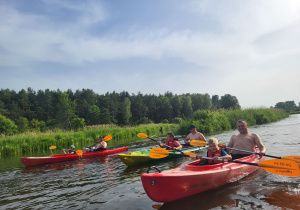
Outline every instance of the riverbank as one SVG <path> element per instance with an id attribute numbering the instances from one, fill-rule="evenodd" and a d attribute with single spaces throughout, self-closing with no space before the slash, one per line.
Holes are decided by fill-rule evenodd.
<path id="1" fill-rule="evenodd" d="M 109 143 L 111 146 L 122 143 L 123 140 L 127 139 L 138 140 L 137 133 L 142 132 L 150 136 L 154 135 L 159 136 L 165 136 L 168 132 L 172 132 L 178 135 L 187 135 L 189 132 L 188 128 L 190 124 L 194 124 L 197 126 L 197 130 L 201 132 L 205 135 L 210 135 L 219 133 L 226 130 L 235 129 L 237 119 L 244 119 L 248 122 L 249 126 L 253 125 L 257 125 L 274 122 L 278 121 L 289 116 L 285 111 L 277 109 L 262 109 L 232 110 L 221 110 L 212 112 L 208 110 L 199 110 L 194 113 L 192 119 L 185 120 L 179 124 L 150 124 L 135 126 L 129 126 L 123 127 L 112 125 L 86 126 L 83 130 L 77 131 L 54 131 L 43 133 L 25 133 L 12 136 L 0 137 L 0 156 L 2 157 L 12 155 L 33 153 L 31 152 L 47 151 L 52 144 L 58 147 L 65 148 L 72 144 L 76 146 L 87 145 L 93 144 L 97 139 L 100 136 L 112 135 L 113 139 Z"/>

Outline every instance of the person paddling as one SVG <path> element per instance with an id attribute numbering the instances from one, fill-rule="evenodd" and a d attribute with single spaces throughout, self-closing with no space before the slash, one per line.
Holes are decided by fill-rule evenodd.
<path id="1" fill-rule="evenodd" d="M 94 147 L 88 147 L 83 149 L 84 154 L 85 153 L 88 152 L 92 152 L 97 151 L 106 150 L 107 147 L 107 143 L 104 141 L 102 136 L 101 135 L 98 139 L 98 144 Z"/>
<path id="2" fill-rule="evenodd" d="M 174 140 L 174 134 L 172 133 L 168 133 L 167 136 L 167 140 L 165 144 L 166 145 L 164 145 L 160 143 L 162 142 L 158 141 L 159 146 L 163 148 L 166 148 L 168 150 L 178 150 L 182 149 L 182 145 L 176 140 Z"/>
<path id="3" fill-rule="evenodd" d="M 192 124 L 189 128 L 190 132 L 184 140 L 185 146 L 189 146 L 190 145 L 190 141 L 193 140 L 201 140 L 205 142 L 206 142 L 206 140 L 203 134 L 197 131 L 196 126 Z"/>
<path id="4" fill-rule="evenodd" d="M 236 125 L 239 132 L 239 134 L 234 134 L 231 138 L 227 146 L 233 148 L 250 151 L 255 151 L 255 147 L 257 146 L 260 151 L 259 153 L 261 156 L 266 154 L 266 149 L 262 142 L 261 138 L 257 135 L 258 134 L 248 132 L 248 125 L 246 121 L 242 119 L 238 120 Z M 233 159 L 237 159 L 245 157 L 245 156 L 249 156 L 249 153 L 233 150 L 232 149 L 231 154 Z"/>
<path id="5" fill-rule="evenodd" d="M 67 153 L 65 150 L 67 149 L 63 149 L 64 153 L 67 154 L 76 154 L 76 153 L 74 149 L 75 149 L 75 146 L 74 145 L 70 145 L 69 150 L 68 148 Z"/>
<path id="6" fill-rule="evenodd" d="M 225 150 L 220 149 L 218 145 L 218 140 L 214 137 L 210 137 L 208 141 L 209 148 L 207 152 L 207 157 L 211 157 L 213 159 L 205 159 L 205 161 L 204 162 L 200 162 L 200 164 L 206 165 L 207 164 L 214 164 L 219 163 L 223 160 L 231 160 L 232 158 L 232 156 L 228 154 Z M 202 155 L 200 155 L 196 156 L 200 159 L 202 158 Z"/>

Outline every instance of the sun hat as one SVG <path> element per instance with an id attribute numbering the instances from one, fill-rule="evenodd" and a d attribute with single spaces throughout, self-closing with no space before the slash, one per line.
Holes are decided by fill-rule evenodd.
<path id="1" fill-rule="evenodd" d="M 71 148 L 75 149 L 75 146 L 73 145 L 71 145 L 70 148 L 73 147 Z"/>

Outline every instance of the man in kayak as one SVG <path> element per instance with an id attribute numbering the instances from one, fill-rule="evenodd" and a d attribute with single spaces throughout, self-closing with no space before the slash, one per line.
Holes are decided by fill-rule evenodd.
<path id="1" fill-rule="evenodd" d="M 214 137 L 210 137 L 212 138 L 209 138 L 208 143 L 209 148 L 207 152 L 207 157 L 213 158 L 211 159 L 204 159 L 204 163 L 200 162 L 201 166 L 203 163 L 203 165 L 220 163 L 220 161 L 227 159 L 227 160 L 231 160 L 232 158 L 232 156 L 228 154 L 225 150 L 221 149 L 220 148 L 218 144 L 218 140 Z M 196 156 L 200 159 L 202 158 L 202 155 L 200 155 Z"/>
<path id="2" fill-rule="evenodd" d="M 237 121 L 237 128 L 239 132 L 239 134 L 235 134 L 231 137 L 230 141 L 227 146 L 233 148 L 250 151 L 255 151 L 255 147 L 257 146 L 259 148 L 260 152 L 259 152 L 261 156 L 265 154 L 266 153 L 266 149 L 262 142 L 261 138 L 257 135 L 258 134 L 248 132 L 248 125 L 246 121 L 241 119 Z M 232 150 L 231 153 L 233 159 L 237 159 L 242 158 L 246 156 L 249 156 L 249 153 L 247 153 L 240 151 Z"/>
<path id="3" fill-rule="evenodd" d="M 185 146 L 186 146 L 190 145 L 190 141 L 193 140 L 201 140 L 206 142 L 206 140 L 203 134 L 197 131 L 196 126 L 194 125 L 190 125 L 189 130 L 190 130 L 190 134 L 188 134 L 188 135 L 184 140 Z"/>
<path id="4" fill-rule="evenodd" d="M 97 151 L 106 150 L 107 146 L 107 143 L 104 141 L 102 136 L 101 135 L 98 139 L 98 144 L 94 147 L 88 147 L 83 149 L 84 154 L 86 152 L 92 152 Z"/>
<path id="5" fill-rule="evenodd" d="M 67 154 L 76 154 L 75 149 L 74 151 L 75 147 L 74 145 L 71 145 L 67 151 L 67 153 L 64 148 L 63 150 L 66 155 Z"/>
<path id="6" fill-rule="evenodd" d="M 162 142 L 158 141 L 159 146 L 163 148 L 166 148 L 168 150 L 178 150 L 182 149 L 182 145 L 176 140 L 174 140 L 174 134 L 172 133 L 168 133 L 167 135 L 167 139 L 165 144 L 164 145 L 160 143 Z"/>

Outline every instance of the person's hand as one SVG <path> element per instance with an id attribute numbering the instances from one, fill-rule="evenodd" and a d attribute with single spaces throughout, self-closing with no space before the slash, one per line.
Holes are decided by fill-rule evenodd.
<path id="1" fill-rule="evenodd" d="M 261 152 L 260 152 L 259 153 L 260 158 L 263 158 L 261 157 L 265 155 L 265 153 Z"/>
<path id="2" fill-rule="evenodd" d="M 202 155 L 197 155 L 197 158 L 200 159 L 202 158 Z"/>
<path id="3" fill-rule="evenodd" d="M 219 159 L 218 156 L 214 156 L 213 158 L 212 156 L 212 160 L 218 160 Z"/>

